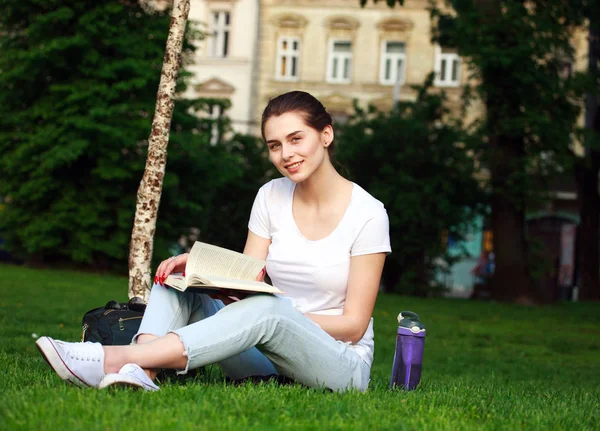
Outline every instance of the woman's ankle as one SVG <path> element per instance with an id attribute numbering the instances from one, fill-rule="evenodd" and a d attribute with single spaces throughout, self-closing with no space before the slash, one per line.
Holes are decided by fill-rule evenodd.
<path id="1" fill-rule="evenodd" d="M 126 346 L 103 346 L 104 352 L 104 370 L 105 374 L 113 373 L 117 373 L 124 364 L 127 363 L 124 358 L 124 350 Z"/>
<path id="2" fill-rule="evenodd" d="M 143 369 L 143 370 L 149 378 L 153 381 L 155 380 L 157 375 L 160 370 L 158 369 Z"/>

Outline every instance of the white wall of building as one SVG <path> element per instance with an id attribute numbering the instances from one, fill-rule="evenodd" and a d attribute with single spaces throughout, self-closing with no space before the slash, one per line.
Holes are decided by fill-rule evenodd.
<path id="1" fill-rule="evenodd" d="M 199 0 L 191 0 L 191 6 L 189 20 L 201 23 L 200 28 L 207 32 L 207 37 L 198 44 L 193 65 L 189 66 L 188 70 L 194 74 L 189 87 L 183 97 L 224 97 L 231 100 L 232 106 L 225 114 L 231 119 L 234 130 L 241 133 L 248 133 L 254 118 L 250 108 L 252 97 L 252 83 L 256 49 L 258 21 L 258 0 L 213 1 Z M 222 57 L 216 57 L 211 54 L 212 35 L 212 13 L 223 11 L 230 13 L 228 48 L 227 56 Z M 201 84 L 211 82 L 210 88 Z"/>

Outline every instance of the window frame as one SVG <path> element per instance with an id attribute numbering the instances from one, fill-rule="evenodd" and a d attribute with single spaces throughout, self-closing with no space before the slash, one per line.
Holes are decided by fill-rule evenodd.
<path id="1" fill-rule="evenodd" d="M 230 10 L 216 9 L 210 11 L 211 27 L 211 39 L 209 47 L 209 57 L 214 58 L 228 58 L 230 53 L 231 45 L 232 14 Z M 215 28 L 215 22 L 214 18 L 217 14 L 217 23 Z M 229 17 L 228 24 L 226 18 L 227 14 Z"/>
<path id="2" fill-rule="evenodd" d="M 329 41 L 329 47 L 327 63 L 326 82 L 334 84 L 348 84 L 352 82 L 353 68 L 353 40 L 350 38 L 331 38 Z M 349 59 L 349 75 L 347 78 L 341 77 L 333 77 L 333 64 L 336 57 L 341 60 L 342 60 Z M 336 42 L 346 42 L 350 44 L 350 53 L 334 53 L 334 47 Z M 344 62 L 341 61 L 342 67 Z"/>
<path id="3" fill-rule="evenodd" d="M 382 41 L 381 46 L 381 55 L 380 66 L 379 81 L 381 85 L 392 86 L 396 84 L 397 79 L 398 69 L 394 68 L 392 72 L 393 78 L 387 79 L 385 77 L 385 71 L 386 61 L 389 59 L 393 68 L 399 58 L 402 60 L 401 77 L 400 85 L 404 85 L 406 81 L 407 59 L 407 45 L 405 41 L 391 39 L 387 39 Z M 404 53 L 387 53 L 387 43 L 399 43 L 404 45 Z"/>
<path id="4" fill-rule="evenodd" d="M 462 61 L 460 56 L 456 53 L 443 53 L 441 46 L 437 45 L 435 48 L 435 63 L 434 72 L 435 74 L 434 85 L 440 87 L 456 87 L 460 86 L 461 80 L 461 71 Z M 457 61 L 457 76 L 455 80 L 452 79 L 452 65 L 453 61 Z M 442 71 L 442 62 L 446 60 L 446 73 L 448 78 L 440 76 Z"/>
<path id="5" fill-rule="evenodd" d="M 299 79 L 300 74 L 301 42 L 300 36 L 280 35 L 277 40 L 275 63 L 275 76 L 276 80 L 281 81 L 295 82 L 300 80 Z M 286 64 L 290 64 L 289 68 L 290 72 L 292 69 L 291 65 L 295 56 L 296 62 L 296 76 L 286 72 L 285 76 L 281 74 L 281 63 L 284 57 L 286 59 Z M 288 48 L 284 51 L 282 47 L 282 43 L 285 39 L 288 43 Z M 294 51 L 292 47 L 294 42 L 297 42 L 298 48 Z"/>

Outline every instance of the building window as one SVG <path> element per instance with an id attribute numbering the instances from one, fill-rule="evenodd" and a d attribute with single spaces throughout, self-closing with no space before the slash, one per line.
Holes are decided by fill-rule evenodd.
<path id="1" fill-rule="evenodd" d="M 211 16 L 212 28 L 212 34 L 210 52 L 211 57 L 218 57 L 222 58 L 228 56 L 229 44 L 230 22 L 230 13 L 225 11 L 218 11 L 216 12 L 212 12 Z"/>
<path id="2" fill-rule="evenodd" d="M 459 56 L 455 50 L 447 48 L 441 48 L 436 46 L 435 73 L 435 85 L 440 86 L 458 86 L 460 83 L 460 68 L 461 62 Z"/>
<path id="3" fill-rule="evenodd" d="M 406 54 L 405 44 L 403 42 L 389 41 L 384 41 L 382 45 L 382 52 L 380 68 L 380 83 L 386 85 L 393 85 L 397 82 L 400 84 L 404 84 L 405 80 Z"/>
<path id="4" fill-rule="evenodd" d="M 351 82 L 352 56 L 352 45 L 351 41 L 331 40 L 330 45 L 327 75 L 327 81 L 333 83 L 347 83 Z"/>
<path id="5" fill-rule="evenodd" d="M 297 81 L 299 74 L 299 65 L 300 43 L 299 39 L 295 37 L 279 37 L 277 48 L 276 71 L 276 78 L 280 80 Z"/>

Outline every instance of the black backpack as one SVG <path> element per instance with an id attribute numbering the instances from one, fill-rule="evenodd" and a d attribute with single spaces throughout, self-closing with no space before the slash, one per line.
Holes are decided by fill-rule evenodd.
<path id="1" fill-rule="evenodd" d="M 132 339 L 138 330 L 146 307 L 144 303 L 138 298 L 134 298 L 127 303 L 120 303 L 116 301 L 109 301 L 104 307 L 100 307 L 90 310 L 83 316 L 82 323 L 82 342 L 87 341 L 98 342 L 104 345 L 127 345 L 131 343 Z"/>

